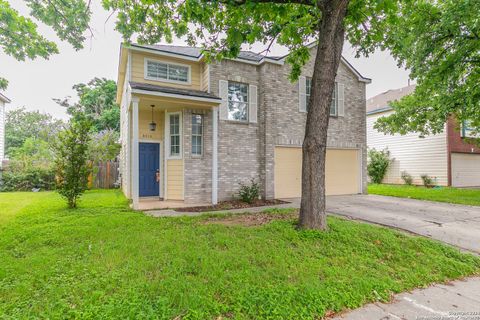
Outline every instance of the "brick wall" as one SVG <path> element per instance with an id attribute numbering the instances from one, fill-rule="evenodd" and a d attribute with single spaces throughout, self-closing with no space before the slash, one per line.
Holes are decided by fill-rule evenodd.
<path id="1" fill-rule="evenodd" d="M 184 154 L 184 201 L 190 203 L 201 203 L 210 202 L 211 198 L 212 174 L 212 110 L 186 109 L 183 113 L 183 132 L 184 136 L 183 140 Z M 203 114 L 203 146 L 202 155 L 192 155 L 191 150 L 192 115 L 192 114 Z"/>
<path id="2" fill-rule="evenodd" d="M 259 123 L 242 123 L 233 121 L 219 120 L 218 137 L 218 198 L 220 201 L 232 198 L 239 188 L 239 183 L 247 183 L 251 178 L 261 181 L 260 172 L 260 136 Z M 259 78 L 257 66 L 230 60 L 210 64 L 210 79 L 211 90 L 214 94 L 219 95 L 219 80 L 226 80 L 239 82 L 259 86 Z"/>
<path id="3" fill-rule="evenodd" d="M 461 137 L 461 129 L 458 123 L 454 117 L 450 117 L 447 121 L 446 125 L 447 141 L 447 153 L 448 177 L 448 185 L 451 186 L 452 184 L 452 169 L 451 153 L 473 153 L 480 154 L 480 148 L 476 145 L 466 142 L 469 140 Z"/>
<path id="4" fill-rule="evenodd" d="M 212 93 L 219 95 L 218 80 L 227 80 L 256 85 L 258 89 L 258 123 L 241 123 L 219 120 L 218 159 L 218 200 L 230 199 L 238 190 L 239 183 L 254 178 L 261 183 L 263 197 L 274 198 L 274 145 L 283 145 L 302 146 L 306 119 L 306 113 L 299 112 L 298 83 L 291 83 L 288 79 L 290 66 L 267 63 L 260 66 L 229 60 L 210 64 L 210 84 Z M 328 148 L 354 148 L 362 151 L 363 181 L 363 192 L 366 192 L 366 140 L 365 83 L 359 82 L 357 76 L 342 63 L 338 69 L 337 81 L 345 85 L 345 117 L 330 118 L 328 134 Z M 193 161 L 186 163 L 186 177 L 185 185 L 190 189 L 186 195 L 191 193 L 193 200 L 194 187 L 188 185 L 201 174 L 201 166 Z M 203 195 L 211 191 L 211 164 L 202 170 L 209 172 L 207 180 L 210 185 L 204 186 Z M 304 67 L 303 75 L 310 77 L 313 73 L 313 60 Z M 185 124 L 185 151 L 189 146 L 187 128 L 191 124 Z M 190 168 L 196 166 L 195 175 L 189 172 Z M 204 165 L 207 165 L 207 158 L 212 158 L 206 153 Z M 185 115 L 185 121 L 191 119 Z M 312 50 L 313 58 L 316 50 Z M 197 185 L 197 189 L 202 187 Z"/>

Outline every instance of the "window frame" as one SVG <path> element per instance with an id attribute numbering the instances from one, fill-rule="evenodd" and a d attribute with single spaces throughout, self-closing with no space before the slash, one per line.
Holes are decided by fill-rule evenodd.
<path id="1" fill-rule="evenodd" d="M 329 115 L 329 116 L 334 117 L 338 117 L 338 83 L 336 80 L 334 84 L 334 89 L 332 95 L 332 101 L 331 103 L 335 105 L 334 110 L 335 108 L 335 113 L 331 114 L 331 105 L 329 109 L 330 110 Z M 309 109 L 309 104 L 311 92 L 312 77 L 305 77 L 305 89 L 306 109 L 307 114 Z M 308 82 L 310 82 L 310 87 L 308 86 Z"/>
<path id="2" fill-rule="evenodd" d="M 203 156 L 204 144 L 204 124 L 205 116 L 202 114 L 196 113 L 192 113 L 191 116 L 191 153 L 192 157 L 201 157 Z M 194 124 L 193 123 L 193 117 L 197 117 L 195 116 L 200 116 L 201 120 L 201 125 L 200 123 L 201 130 L 201 134 L 194 134 L 193 129 Z M 198 154 L 193 152 L 193 139 L 194 135 L 196 137 L 200 136 L 200 153 Z"/>
<path id="3" fill-rule="evenodd" d="M 249 119 L 250 99 L 250 88 L 249 84 L 241 82 L 235 81 L 229 81 L 231 80 L 227 81 L 227 120 L 232 122 L 239 123 L 249 123 Z M 232 119 L 228 116 L 230 116 L 230 102 L 234 102 L 236 101 L 231 101 L 229 97 L 229 91 L 230 83 L 243 85 L 246 86 L 247 90 L 247 95 L 246 100 L 247 101 L 243 102 L 246 106 L 246 119 L 244 120 Z"/>
<path id="4" fill-rule="evenodd" d="M 167 112 L 167 120 L 168 136 L 166 139 L 166 145 L 168 146 L 167 153 L 167 159 L 182 159 L 183 149 L 183 132 L 182 117 L 182 113 L 180 112 Z M 180 116 L 179 117 L 179 134 L 178 132 L 179 140 L 179 152 L 178 156 L 177 154 L 172 155 L 171 150 L 172 145 L 171 144 L 171 139 L 172 135 L 171 130 L 171 116 L 175 116 L 176 115 Z"/>
<path id="5" fill-rule="evenodd" d="M 191 65 L 177 63 L 173 63 L 168 61 L 156 59 L 148 58 L 144 58 L 144 79 L 152 81 L 171 83 L 187 85 L 191 85 Z M 167 79 L 152 77 L 148 75 L 148 62 L 167 64 L 167 78 L 168 76 L 168 67 L 169 65 L 176 66 L 185 67 L 188 69 L 187 74 L 187 80 L 186 82 L 184 81 Z"/>

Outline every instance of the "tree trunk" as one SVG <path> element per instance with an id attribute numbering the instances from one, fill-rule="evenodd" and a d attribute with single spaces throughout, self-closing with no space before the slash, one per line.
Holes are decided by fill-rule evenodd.
<path id="1" fill-rule="evenodd" d="M 299 224 L 302 228 L 323 230 L 327 228 L 325 208 L 325 170 L 327 138 L 327 134 L 332 96 L 335 85 L 335 79 L 341 56 L 345 34 L 344 21 L 349 0 L 318 0 L 318 5 L 322 13 L 322 17 L 318 29 L 318 41 L 312 81 L 312 92 L 310 98 L 306 124 L 306 130 L 303 145 L 302 176 L 302 193 Z"/>

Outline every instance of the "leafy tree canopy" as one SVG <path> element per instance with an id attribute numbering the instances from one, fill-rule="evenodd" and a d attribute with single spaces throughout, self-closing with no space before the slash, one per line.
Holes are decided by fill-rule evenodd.
<path id="1" fill-rule="evenodd" d="M 20 147 L 15 147 L 10 149 L 10 159 L 8 167 L 14 171 L 21 171 L 35 168 L 48 169 L 52 167 L 53 157 L 53 153 L 48 142 L 44 140 L 32 137 L 28 137 Z"/>
<path id="2" fill-rule="evenodd" d="M 58 53 L 58 48 L 54 42 L 46 38 L 38 32 L 37 25 L 34 20 L 39 21 L 51 27 L 62 41 L 67 41 L 77 50 L 82 48 L 85 37 L 85 31 L 89 29 L 88 25 L 91 14 L 89 4 L 83 0 L 51 0 L 47 1 L 35 0 L 24 0 L 29 8 L 31 17 L 24 17 L 5 0 L 0 0 L 0 47 L 6 54 L 10 55 L 16 59 L 22 61 L 26 59 L 34 59 L 38 57 L 47 58 L 51 55 Z M 0 89 L 5 89 L 8 84 L 7 80 L 0 77 Z"/>
<path id="3" fill-rule="evenodd" d="M 24 107 L 16 109 L 6 112 L 5 128 L 6 154 L 12 156 L 12 150 L 23 146 L 26 140 L 30 138 L 37 141 L 41 140 L 48 142 L 61 130 L 62 130 L 65 124 L 62 120 L 55 119 L 51 115 L 37 111 L 27 111 Z"/>
<path id="4" fill-rule="evenodd" d="M 387 40 L 387 44 L 398 61 L 411 70 L 411 77 L 417 80 L 417 85 L 414 93 L 393 104 L 395 114 L 377 121 L 376 128 L 388 133 L 398 132 L 404 134 L 408 132 L 418 132 L 424 134 L 437 133 L 443 131 L 445 122 L 450 115 L 454 115 L 460 122 L 467 121 L 472 129 L 480 132 L 480 0 L 458 0 L 428 1 L 415 1 L 414 6 L 404 6 L 401 12 L 403 23 L 390 25 Z"/>
<path id="5" fill-rule="evenodd" d="M 240 0 L 212 1 L 190 0 L 179 2 L 175 0 L 153 1 L 103 0 L 104 7 L 116 11 L 118 15 L 117 30 L 122 33 L 128 42 L 134 35 L 140 43 L 156 43 L 163 40 L 171 42 L 174 37 L 186 37 L 189 45 L 201 45 L 204 49 L 204 54 L 209 58 L 219 59 L 236 57 L 244 44 L 252 45 L 257 42 L 264 43 L 266 53 L 274 42 L 289 48 L 290 54 L 286 61 L 292 65 L 291 80 L 297 79 L 301 71 L 301 67 L 311 58 L 307 45 L 318 38 L 318 27 L 323 8 L 312 0 Z M 371 53 L 381 40 L 388 25 L 397 20 L 398 0 L 350 0 L 345 22 L 348 39 L 362 53 Z"/>
<path id="6" fill-rule="evenodd" d="M 86 84 L 77 84 L 72 87 L 76 91 L 79 100 L 75 103 L 70 102 L 69 98 L 61 99 L 53 99 L 59 104 L 67 108 L 67 113 L 73 117 L 81 113 L 85 115 L 92 125 L 94 130 L 98 132 L 106 130 L 113 130 L 119 132 L 120 123 L 120 111 L 119 106 L 115 103 L 117 89 L 115 81 L 102 78 L 95 78 Z"/>
<path id="7" fill-rule="evenodd" d="M 88 150 L 89 156 L 89 160 L 93 161 L 94 163 L 114 160 L 119 154 L 121 147 L 119 140 L 119 133 L 115 131 L 111 130 L 104 130 L 104 131 L 92 133 L 90 141 Z"/>

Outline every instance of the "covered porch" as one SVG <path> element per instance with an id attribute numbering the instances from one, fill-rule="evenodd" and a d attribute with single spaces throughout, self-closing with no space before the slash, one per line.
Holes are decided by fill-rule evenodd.
<path id="1" fill-rule="evenodd" d="M 145 210 L 217 204 L 218 105 L 222 102 L 220 98 L 203 91 L 182 89 L 130 82 L 130 97 L 126 114 L 122 114 L 122 125 L 127 128 L 121 132 L 127 136 L 122 137 L 122 158 L 124 162 L 122 173 L 122 188 L 126 196 L 132 200 L 132 208 L 139 210 Z"/>

